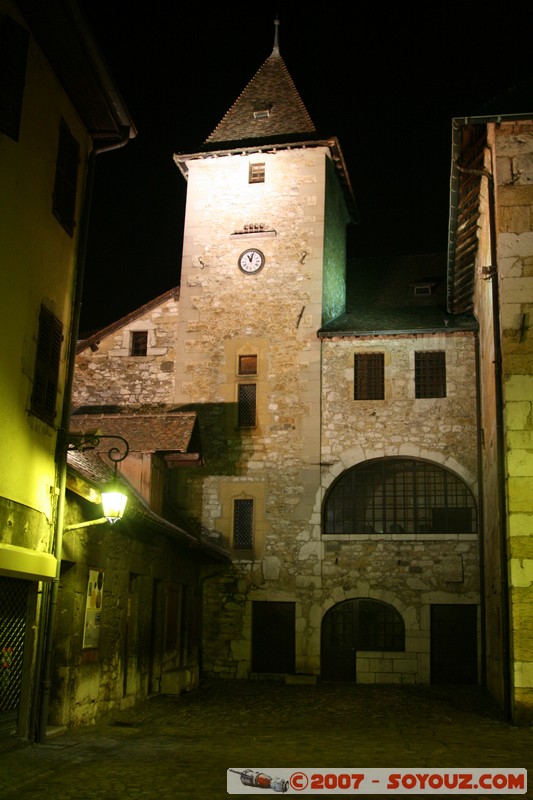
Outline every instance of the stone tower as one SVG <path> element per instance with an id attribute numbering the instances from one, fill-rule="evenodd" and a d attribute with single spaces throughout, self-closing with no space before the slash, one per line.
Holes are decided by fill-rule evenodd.
<path id="1" fill-rule="evenodd" d="M 198 152 L 173 157 L 188 183 L 181 278 L 175 400 L 176 408 L 194 408 L 199 414 L 205 459 L 203 468 L 180 471 L 177 489 L 181 513 L 200 527 L 204 535 L 216 537 L 229 546 L 233 561 L 231 569 L 219 569 L 205 584 L 204 672 L 245 678 L 252 672 L 312 672 L 318 670 L 319 628 L 312 625 L 313 594 L 320 572 L 320 522 L 315 512 L 320 486 L 321 436 L 321 345 L 316 331 L 345 311 L 346 227 L 354 216 L 352 191 L 337 138 L 320 138 L 280 54 L 276 19 L 273 50 Z"/>

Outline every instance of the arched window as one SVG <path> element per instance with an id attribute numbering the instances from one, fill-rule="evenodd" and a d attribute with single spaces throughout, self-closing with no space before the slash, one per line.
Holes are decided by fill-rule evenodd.
<path id="1" fill-rule="evenodd" d="M 367 651 L 395 651 L 400 652 L 405 650 L 405 625 L 401 614 L 392 606 L 384 602 L 367 598 L 357 598 L 343 601 L 330 608 L 323 618 L 321 629 L 321 676 L 322 680 L 347 681 L 356 680 L 356 653 Z"/>
<path id="2" fill-rule="evenodd" d="M 475 501 L 467 485 L 454 473 L 436 464 L 422 460 L 399 458 L 384 458 L 367 461 L 348 470 L 330 487 L 325 499 L 323 511 L 323 534 L 395 533 L 473 533 L 477 532 L 477 518 Z"/>

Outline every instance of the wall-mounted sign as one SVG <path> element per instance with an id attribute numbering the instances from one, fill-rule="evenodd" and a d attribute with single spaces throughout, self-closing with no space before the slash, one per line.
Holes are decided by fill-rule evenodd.
<path id="1" fill-rule="evenodd" d="M 97 648 L 99 645 L 100 631 L 100 624 L 103 596 L 104 574 L 102 571 L 90 569 L 89 573 L 87 589 L 83 643 L 83 648 Z"/>

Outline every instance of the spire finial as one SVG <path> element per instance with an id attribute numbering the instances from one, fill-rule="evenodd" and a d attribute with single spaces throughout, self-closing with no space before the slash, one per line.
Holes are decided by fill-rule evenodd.
<path id="1" fill-rule="evenodd" d="M 273 48 L 272 55 L 280 55 L 279 46 L 279 19 L 277 13 L 274 21 L 275 29 L 274 40 L 274 44 Z"/>

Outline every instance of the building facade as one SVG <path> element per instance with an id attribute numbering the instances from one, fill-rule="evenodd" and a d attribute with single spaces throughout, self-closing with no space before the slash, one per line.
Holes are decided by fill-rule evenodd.
<path id="1" fill-rule="evenodd" d="M 346 231 L 358 216 L 339 141 L 319 136 L 281 58 L 276 34 L 273 51 L 198 152 L 174 156 L 187 185 L 183 255 L 174 342 L 162 353 L 135 350 L 137 340 L 158 341 L 154 308 L 83 344 L 77 359 L 75 401 L 80 407 L 115 407 L 118 413 L 142 412 L 141 394 L 126 390 L 120 376 L 162 375 L 165 388 L 158 397 L 162 409 L 198 414 L 204 464 L 175 471 L 168 487 L 179 515 L 204 539 L 227 549 L 232 561 L 206 570 L 203 582 L 202 674 L 210 677 L 287 679 L 292 681 L 349 680 L 370 683 L 479 682 L 482 670 L 477 463 L 478 424 L 475 386 L 476 324 L 473 314 L 446 312 L 445 263 L 429 256 L 410 263 L 347 264 Z M 90 379 L 107 375 L 106 389 Z"/>
<path id="2" fill-rule="evenodd" d="M 453 312 L 473 311 L 479 323 L 478 370 L 480 416 L 480 514 L 483 520 L 483 575 L 485 663 L 487 687 L 517 724 L 530 724 L 533 716 L 533 617 L 531 610 L 533 583 L 531 540 L 533 517 L 531 439 L 531 411 L 533 360 L 530 325 L 533 290 L 532 264 L 533 254 L 533 114 L 501 115 L 454 120 L 452 130 L 452 174 L 450 208 L 450 244 L 448 257 L 449 307 Z"/>
<path id="3" fill-rule="evenodd" d="M 136 131 L 115 85 L 99 58 L 97 48 L 74 3 L 53 0 L 45 5 L 31 0 L 2 0 L 0 7 L 0 167 L 2 186 L 0 202 L 0 251 L 2 262 L 0 281 L 1 330 L 4 345 L 0 368 L 0 593 L 0 732 L 33 738 L 40 712 L 48 703 L 41 693 L 49 650 L 46 632 L 51 599 L 56 594 L 59 580 L 61 515 L 65 500 L 66 444 L 63 436 L 70 409 L 70 386 L 83 272 L 83 256 L 94 162 L 97 151 L 125 145 Z"/>

